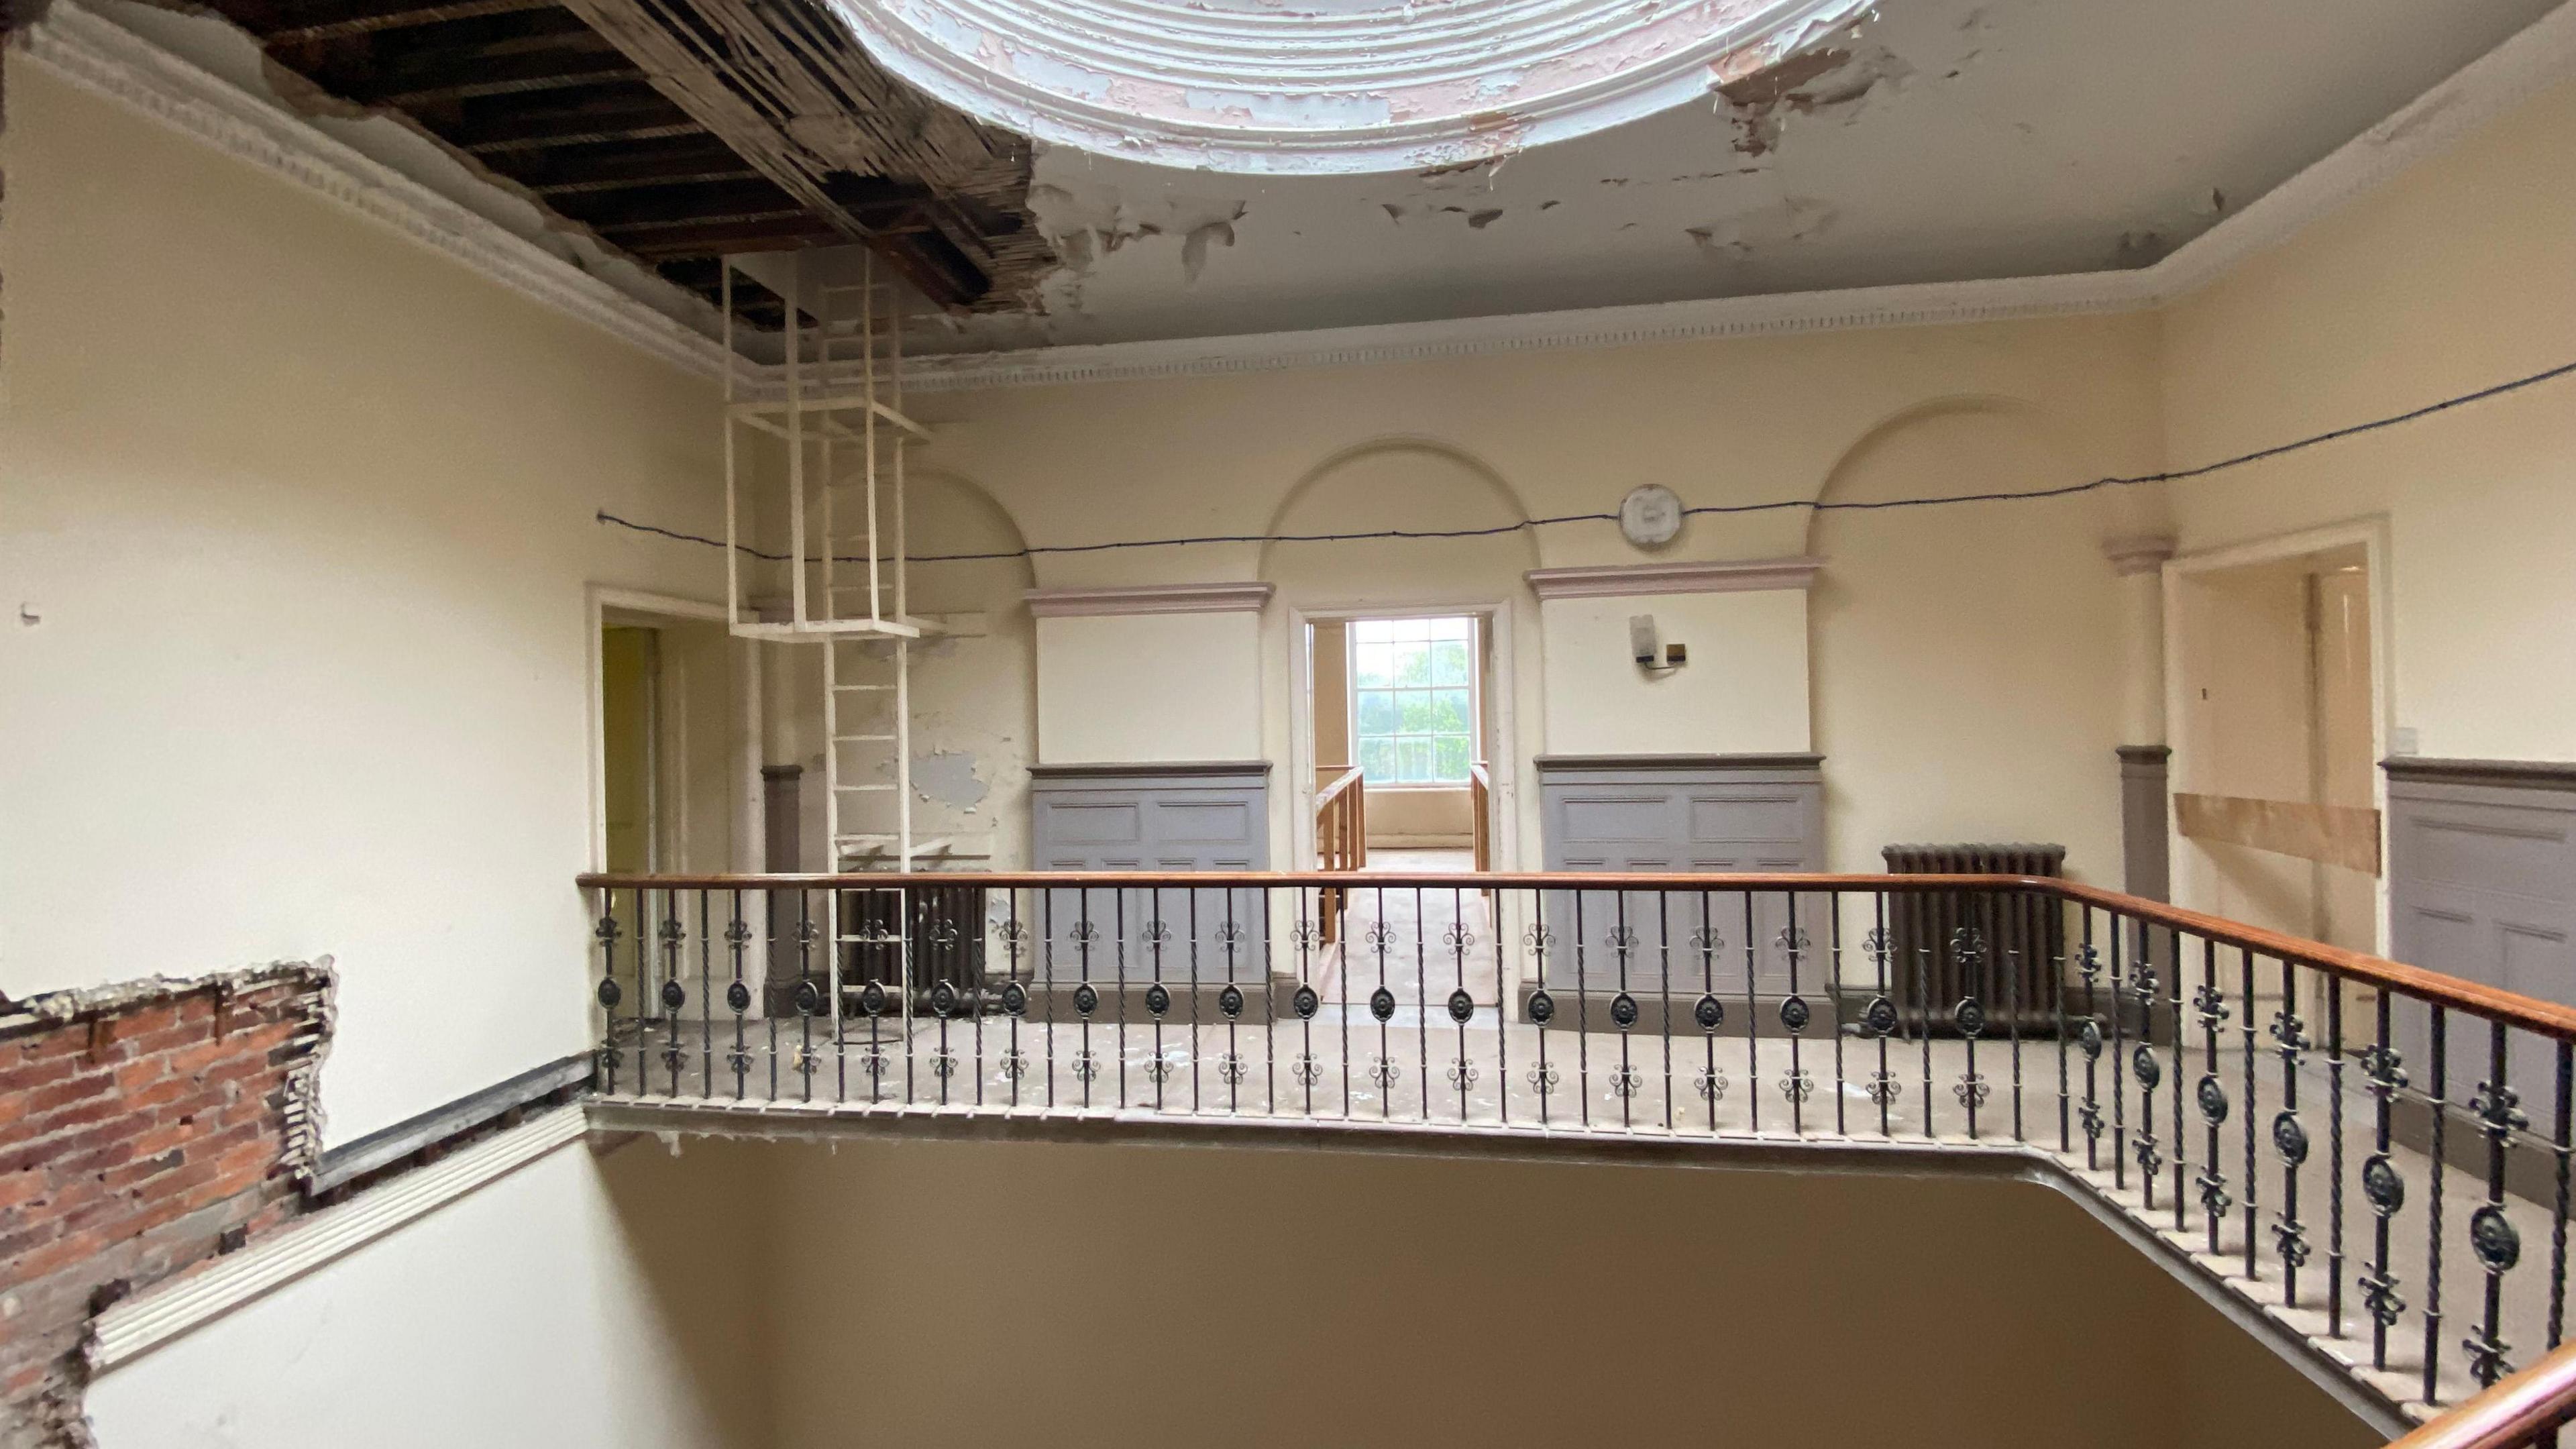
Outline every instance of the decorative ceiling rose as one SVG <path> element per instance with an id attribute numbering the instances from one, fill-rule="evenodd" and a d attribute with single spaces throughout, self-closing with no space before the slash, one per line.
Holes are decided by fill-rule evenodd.
<path id="1" fill-rule="evenodd" d="M 1620 124 L 1686 102 L 1772 65 L 1867 10 L 1867 0 L 1215 0 L 828 0 L 882 65 L 934 96 L 980 118 L 1052 143 L 1183 168 L 1279 174 L 1365 173 L 1473 163 Z"/>

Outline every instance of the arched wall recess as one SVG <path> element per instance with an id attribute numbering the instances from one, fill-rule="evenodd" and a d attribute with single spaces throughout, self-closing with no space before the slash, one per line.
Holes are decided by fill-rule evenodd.
<path id="1" fill-rule="evenodd" d="M 1902 842 L 2048 841 L 2066 845 L 2071 875 L 2117 881 L 2120 868 L 2118 765 L 2122 659 L 2119 584 L 2101 546 L 2116 503 L 2099 492 L 2054 499 L 1815 514 L 1808 546 L 1829 559 L 1810 597 L 1811 700 L 1816 747 L 1825 755 L 1827 864 L 1835 870 L 1880 869 L 1880 848 Z M 1843 455 L 1819 492 L 1820 501 L 1859 501 L 2045 488 L 2096 475 L 2065 444 L 2070 433 L 2045 410 L 2013 398 L 1960 396 L 1918 403 L 1873 426 Z"/>
<path id="2" fill-rule="evenodd" d="M 1870 0 L 1699 0 L 1672 6 L 1635 5 L 1627 0 L 1457 0 L 1431 7 L 1395 0 L 1313 0 L 1293 8 L 1255 0 L 1061 0 L 1040 6 L 983 0 L 830 0 L 875 59 L 897 75 L 969 114 L 1048 142 L 1184 168 L 1278 174 L 1365 173 L 1480 161 L 1636 119 L 1706 95 L 1713 87 L 1763 69 L 1861 15 Z"/>

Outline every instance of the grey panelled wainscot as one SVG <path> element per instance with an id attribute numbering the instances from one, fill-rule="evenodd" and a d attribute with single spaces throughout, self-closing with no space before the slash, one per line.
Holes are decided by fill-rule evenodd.
<path id="1" fill-rule="evenodd" d="M 2387 778 L 2387 879 L 2390 913 L 2390 955 L 2409 964 L 2551 1001 L 2576 1004 L 2576 765 L 2399 757 L 2382 762 Z M 2462 1019 L 2451 1030 L 2450 1055 L 2453 1084 L 2482 1080 L 2490 1068 L 2485 1026 Z M 2530 1100 L 2551 1077 L 2546 1048 L 2516 1033 L 2508 1075 Z M 2400 1048 L 2421 1059 L 2421 1023 L 2401 1018 Z"/>
<path id="2" fill-rule="evenodd" d="M 1039 765 L 1031 768 L 1032 858 L 1038 870 L 1183 872 L 1260 870 L 1268 867 L 1268 762 L 1252 762 Z M 1124 961 L 1137 967 L 1123 972 L 1142 988 L 1160 951 L 1163 979 L 1214 982 L 1259 980 L 1268 949 L 1259 891 L 1167 890 L 1055 890 L 1027 903 L 1042 918 L 1025 924 L 1037 956 L 1029 968 L 1040 981 L 1068 988 L 1088 980 L 1106 997 L 1118 984 Z M 1147 926 L 1157 920 L 1168 926 L 1168 939 L 1156 943 Z"/>
<path id="3" fill-rule="evenodd" d="M 1542 756 L 1535 761 L 1542 802 L 1544 864 L 1548 870 L 1696 873 L 1821 870 L 1823 863 L 1821 755 L 1810 754 Z M 1815 1009 L 1817 1033 L 1831 1029 L 1823 950 L 1830 928 L 1819 906 L 1806 907 L 1798 924 L 1814 942 L 1793 964 L 1779 937 L 1790 920 L 1786 901 L 1760 895 L 1586 891 L 1547 893 L 1545 981 L 1561 1013 L 1600 1012 L 1624 989 L 1641 1002 L 1647 1024 L 1667 1006 L 1680 1018 L 1708 987 L 1728 1003 L 1729 1030 L 1740 1030 L 1749 992 L 1760 1031 L 1776 1031 L 1778 1004 L 1794 990 Z M 1537 981 L 1524 982 L 1523 1010 Z"/>

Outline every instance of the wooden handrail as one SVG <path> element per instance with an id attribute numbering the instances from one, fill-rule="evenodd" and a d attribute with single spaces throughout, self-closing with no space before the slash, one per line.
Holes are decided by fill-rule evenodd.
<path id="1" fill-rule="evenodd" d="M 2475 1397 L 2391 1444 L 2390 1449 L 2523 1449 L 2576 1416 L 2576 1343 L 2565 1344 L 2533 1366 L 2503 1379 Z"/>
<path id="2" fill-rule="evenodd" d="M 1315 803 L 1318 813 L 1346 792 L 1360 786 L 1365 774 L 1359 767 L 1350 767 L 1334 778 L 1330 784 L 1319 789 L 1315 797 Z"/>
<path id="3" fill-rule="evenodd" d="M 1350 874 L 1365 867 L 1367 850 L 1366 797 L 1364 771 L 1351 766 L 1317 793 L 1315 804 L 1315 836 L 1318 868 L 1330 874 Z M 1343 888 L 1329 885 L 1319 891 L 1318 910 L 1325 944 L 1338 942 L 1345 899 Z"/>
<path id="4" fill-rule="evenodd" d="M 2322 971 L 2337 977 L 2568 1042 L 2576 1042 L 2576 1009 L 2417 967 L 2059 878 L 1984 874 L 1734 873 L 1485 872 L 1474 874 L 1372 874 L 1372 883 L 1392 887 L 1706 892 L 1830 890 L 1903 894 L 1943 891 L 2016 891 L 2081 904 Z M 729 875 L 583 874 L 576 883 L 591 888 L 735 889 L 986 885 L 992 888 L 1107 888 L 1170 885 L 1171 873 L 1133 872 L 962 873 Z M 1331 889 L 1348 885 L 1341 872 L 1192 872 L 1186 879 L 1196 886 Z"/>

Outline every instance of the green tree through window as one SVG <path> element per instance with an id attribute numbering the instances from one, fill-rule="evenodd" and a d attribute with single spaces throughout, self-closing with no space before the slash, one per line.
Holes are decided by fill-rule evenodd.
<path id="1" fill-rule="evenodd" d="M 1354 621 L 1350 626 L 1355 737 L 1358 762 L 1370 784 L 1465 784 L 1475 755 L 1476 721 L 1474 667 L 1475 620 L 1465 617 Z"/>

